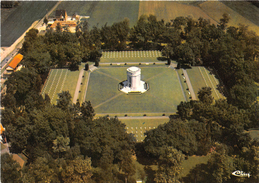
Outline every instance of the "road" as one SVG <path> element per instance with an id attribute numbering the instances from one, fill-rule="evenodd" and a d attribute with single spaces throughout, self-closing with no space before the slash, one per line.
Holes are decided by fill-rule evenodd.
<path id="1" fill-rule="evenodd" d="M 118 117 L 118 119 L 169 119 L 169 117 L 167 116 L 137 116 L 133 117 Z"/>
<path id="2" fill-rule="evenodd" d="M 79 74 L 79 76 L 77 84 L 74 95 L 73 99 L 73 103 L 76 104 L 78 98 L 80 87 L 81 87 L 82 77 L 84 73 L 84 68 L 82 68 Z"/>
<path id="3" fill-rule="evenodd" d="M 15 47 L 14 50 L 13 50 L 4 58 L 2 59 L 1 57 L 2 62 L 1 60 L 1 73 L 3 73 L 5 67 L 12 59 L 18 52 L 21 47 L 22 49 L 22 45 L 24 40 L 23 38 Z M 54 7 L 33 27 L 37 29 L 43 24 L 43 22 L 44 18 L 49 16 L 57 7 L 61 2 L 62 1 L 58 1 Z M 26 35 L 24 34 L 21 36 L 23 37 Z"/>
<path id="4" fill-rule="evenodd" d="M 184 77 L 185 75 L 186 82 L 187 84 L 192 97 L 192 100 L 197 100 L 195 93 L 192 86 L 188 75 L 185 69 L 181 69 L 183 70 Z"/>

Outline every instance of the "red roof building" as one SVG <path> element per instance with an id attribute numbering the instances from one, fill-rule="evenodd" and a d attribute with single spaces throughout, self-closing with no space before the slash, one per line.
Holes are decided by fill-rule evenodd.
<path id="1" fill-rule="evenodd" d="M 19 54 L 17 54 L 9 64 L 6 70 L 15 70 L 16 69 L 18 65 L 21 61 L 23 59 L 23 55 Z"/>

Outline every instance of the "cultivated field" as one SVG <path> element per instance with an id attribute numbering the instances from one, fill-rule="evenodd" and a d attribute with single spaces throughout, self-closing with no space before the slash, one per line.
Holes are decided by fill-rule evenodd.
<path id="1" fill-rule="evenodd" d="M 199 5 L 200 8 L 212 18 L 217 21 L 219 21 L 221 17 L 222 19 L 222 14 L 225 13 L 229 14 L 231 18 L 228 24 L 228 26 L 234 26 L 238 27 L 240 23 L 241 24 L 248 25 L 250 30 L 252 30 L 258 34 L 259 34 L 259 27 L 248 19 L 244 17 L 237 12 L 232 9 L 228 6 L 227 6 L 223 3 L 219 1 L 210 1 L 208 2 L 204 2 L 200 4 Z M 250 7 L 247 11 L 251 11 Z M 258 13 L 256 17 L 258 20 Z M 232 3 L 237 3 L 235 2 L 234 2 Z M 253 20 L 255 18 L 254 16 Z"/>
<path id="2" fill-rule="evenodd" d="M 46 13 L 58 2 L 52 1 L 19 1 L 20 5 L 14 9 L 16 10 L 15 11 L 11 11 L 11 12 L 8 17 L 8 13 L 4 10 L 3 11 L 5 21 L 1 22 L 1 47 L 5 46 L 8 47 L 12 44 L 30 27 L 33 22 L 42 18 L 46 15 Z M 2 7 L 1 9 L 1 15 L 2 13 Z"/>
<path id="3" fill-rule="evenodd" d="M 65 9 L 70 17 L 72 14 L 76 13 L 83 16 L 91 16 L 88 20 L 90 27 L 98 25 L 99 28 L 103 26 L 107 23 L 107 25 L 111 25 L 116 22 L 123 21 L 125 17 L 130 19 L 130 26 L 134 26 L 137 21 L 138 17 L 138 12 L 139 2 L 137 1 L 63 1 L 58 7 L 57 9 Z"/>
<path id="4" fill-rule="evenodd" d="M 139 18 L 143 14 L 149 15 L 150 14 L 156 15 L 159 20 L 163 19 L 167 22 L 180 16 L 185 16 L 183 17 L 189 16 L 197 20 L 200 16 L 205 19 L 209 19 L 212 24 L 217 24 L 222 17 L 223 13 L 229 14 L 231 18 L 228 25 L 231 26 L 236 26 L 236 28 L 240 24 L 248 25 L 250 30 L 252 30 L 259 34 L 259 29 L 258 16 L 259 10 L 255 6 L 248 2 L 223 2 L 217 1 L 195 2 L 190 2 L 188 3 L 184 2 L 162 1 L 141 1 L 139 4 Z"/>
<path id="5" fill-rule="evenodd" d="M 148 117 L 149 113 L 157 113 L 161 116 L 163 113 L 170 114 L 175 113 L 177 106 L 181 101 L 185 101 L 186 97 L 182 89 L 180 81 L 178 79 L 178 73 L 174 69 L 170 67 L 160 66 L 139 66 L 141 69 L 142 80 L 148 83 L 150 88 L 148 91 L 143 94 L 130 94 L 128 95 L 118 90 L 118 84 L 123 81 L 127 79 L 126 71 L 127 67 L 101 67 L 93 72 L 91 74 L 86 97 L 86 100 L 90 100 L 97 114 L 98 113 L 109 113 L 107 114 L 120 113 L 130 115 L 130 113 L 137 113 L 141 116 L 146 114 Z"/>
<path id="6" fill-rule="evenodd" d="M 143 14 L 147 15 L 152 14 L 157 16 L 158 20 L 163 19 L 166 21 L 164 22 L 169 22 L 173 19 L 180 16 L 185 16 L 183 17 L 189 16 L 193 18 L 198 19 L 199 17 L 203 17 L 205 19 L 209 19 L 211 23 L 216 24 L 218 20 L 216 20 L 207 15 L 207 14 L 198 7 L 190 5 L 184 4 L 178 3 L 180 2 L 166 1 L 140 1 L 139 10 L 139 14 L 138 12 L 139 17 Z"/>
<path id="7" fill-rule="evenodd" d="M 213 74 L 210 73 L 206 68 L 202 67 L 192 67 L 192 69 L 188 69 L 186 70 L 188 74 L 194 90 L 196 97 L 198 92 L 202 87 L 211 87 L 212 91 L 212 95 L 216 100 L 222 98 L 224 98 L 224 96 L 219 92 L 218 87 L 219 82 L 218 81 Z"/>
<path id="8" fill-rule="evenodd" d="M 229 1 L 220 1 L 223 3 L 227 6 L 241 15 L 245 18 L 249 20 L 258 26 L 259 26 L 259 21 L 258 17 L 259 13 L 259 8 L 252 4 L 252 3 L 245 1 L 237 1 L 233 2 Z"/>

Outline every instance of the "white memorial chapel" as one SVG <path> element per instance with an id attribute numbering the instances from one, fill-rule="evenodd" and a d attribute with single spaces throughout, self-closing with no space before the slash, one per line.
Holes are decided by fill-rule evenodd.
<path id="1" fill-rule="evenodd" d="M 133 92 L 138 93 L 142 93 L 146 92 L 148 87 L 146 83 L 145 82 L 141 80 L 141 69 L 137 67 L 133 66 L 134 67 L 129 67 L 127 70 L 127 80 L 123 82 L 122 82 L 120 90 L 121 91 L 128 94 L 128 93 Z"/>

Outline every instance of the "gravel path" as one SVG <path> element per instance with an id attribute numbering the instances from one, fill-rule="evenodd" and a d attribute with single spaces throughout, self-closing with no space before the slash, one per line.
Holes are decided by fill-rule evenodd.
<path id="1" fill-rule="evenodd" d="M 183 73 L 186 79 L 186 82 L 187 84 L 192 97 L 192 100 L 197 100 L 197 99 L 195 95 L 195 93 L 192 86 L 188 75 L 185 69 L 181 69 L 183 70 Z"/>
<path id="2" fill-rule="evenodd" d="M 167 116 L 138 116 L 134 117 L 118 117 L 118 119 L 169 119 L 169 117 Z"/>
<path id="3" fill-rule="evenodd" d="M 73 103 L 77 103 L 76 102 L 78 98 L 80 87 L 81 87 L 82 77 L 84 73 L 84 68 L 82 68 L 79 74 L 79 76 L 77 84 L 74 95 L 73 99 Z"/>

